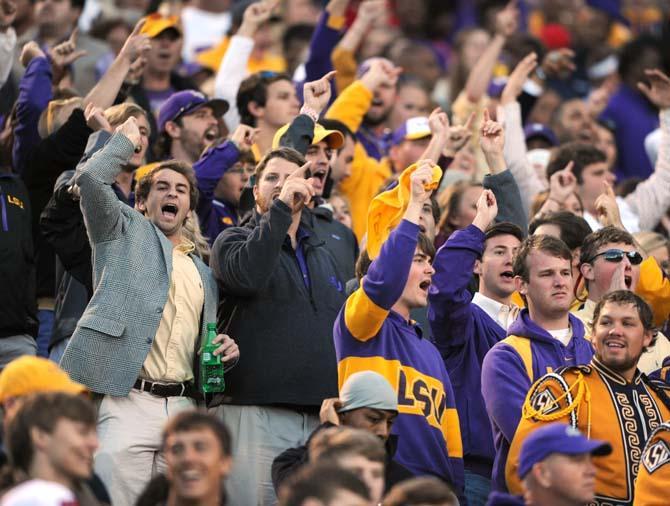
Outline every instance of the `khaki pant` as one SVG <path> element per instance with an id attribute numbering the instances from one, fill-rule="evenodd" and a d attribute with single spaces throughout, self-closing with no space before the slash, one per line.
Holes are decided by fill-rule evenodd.
<path id="1" fill-rule="evenodd" d="M 161 439 L 162 431 L 168 419 L 182 411 L 195 407 L 195 401 L 186 397 L 175 397 L 163 398 L 133 389 L 127 397 L 103 396 L 99 405 L 98 422 L 98 431 L 100 446 L 95 457 L 95 471 L 103 481 L 109 492 L 114 506 L 132 506 L 150 479 L 156 474 L 165 471 L 165 462 L 161 451 Z"/>
<path id="2" fill-rule="evenodd" d="M 228 504 L 232 506 L 268 506 L 276 504 L 277 500 L 271 480 L 271 468 L 273 460 L 286 449 L 303 445 L 319 424 L 318 416 L 288 409 L 274 407 L 223 405 L 212 410 L 222 419 L 231 432 L 234 468 L 226 481 Z"/>

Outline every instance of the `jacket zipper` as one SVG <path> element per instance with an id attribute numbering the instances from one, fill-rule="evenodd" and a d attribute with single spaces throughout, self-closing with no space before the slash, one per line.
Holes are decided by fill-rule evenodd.
<path id="1" fill-rule="evenodd" d="M 8 225 L 7 217 L 6 200 L 5 195 L 3 191 L 1 186 L 0 188 L 0 203 L 2 223 L 2 228 L 4 232 L 9 232 Z"/>
<path id="2" fill-rule="evenodd" d="M 639 395 L 637 391 L 633 389 L 633 398 L 634 404 L 638 413 L 643 431 L 644 437 L 644 441 L 648 441 L 648 434 L 644 415 L 643 417 L 643 412 L 640 406 L 639 399 Z"/>

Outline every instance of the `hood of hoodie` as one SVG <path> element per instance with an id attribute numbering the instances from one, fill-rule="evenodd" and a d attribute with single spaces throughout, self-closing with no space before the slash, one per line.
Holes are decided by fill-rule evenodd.
<path id="1" fill-rule="evenodd" d="M 542 341 L 550 343 L 556 342 L 556 339 L 547 331 L 539 326 L 531 319 L 527 308 L 524 308 L 519 314 L 518 318 L 512 323 L 508 329 L 507 335 L 513 335 L 525 337 L 537 341 Z M 575 316 L 569 313 L 569 321 L 572 331 L 572 337 L 585 338 L 585 329 L 583 323 Z"/>

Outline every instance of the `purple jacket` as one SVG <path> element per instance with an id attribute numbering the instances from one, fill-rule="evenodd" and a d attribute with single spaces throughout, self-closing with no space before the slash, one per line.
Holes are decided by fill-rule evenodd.
<path id="1" fill-rule="evenodd" d="M 636 177 L 644 179 L 650 176 L 653 171 L 653 166 L 646 153 L 644 142 L 647 135 L 658 127 L 659 123 L 658 112 L 641 93 L 622 84 L 611 98 L 601 117 L 614 123 L 616 127 L 615 135 L 618 152 L 618 167 L 617 176 L 621 179 Z"/>
<path id="2" fill-rule="evenodd" d="M 584 326 L 578 318 L 570 314 L 569 319 L 573 334 L 567 347 L 530 319 L 527 309 L 523 309 L 517 319 L 508 330 L 508 337 L 494 346 L 484 358 L 481 377 L 482 393 L 493 431 L 496 452 L 494 464 L 492 489 L 499 491 L 506 491 L 505 476 L 505 465 L 510 445 L 520 420 L 523 403 L 533 382 L 547 373 L 560 367 L 588 364 L 593 356 L 592 344 L 584 338 L 585 333 Z"/>
<path id="3" fill-rule="evenodd" d="M 443 356 L 454 390 L 461 428 L 465 469 L 490 478 L 495 454 L 492 432 L 481 392 L 481 371 L 483 358 L 493 346 L 506 337 L 506 331 L 478 306 L 471 302 L 472 296 L 468 289 L 475 262 L 483 254 L 485 234 L 473 224 L 452 234 L 444 246 L 439 250 L 433 263 L 435 270 L 429 293 L 429 318 L 435 344 Z"/>
<path id="4" fill-rule="evenodd" d="M 233 142 L 226 141 L 208 150 L 193 166 L 198 184 L 199 195 L 197 211 L 202 231 L 212 245 L 218 234 L 228 227 L 237 225 L 237 211 L 231 204 L 214 201 L 214 191 L 221 177 L 239 160 L 240 152 Z"/>

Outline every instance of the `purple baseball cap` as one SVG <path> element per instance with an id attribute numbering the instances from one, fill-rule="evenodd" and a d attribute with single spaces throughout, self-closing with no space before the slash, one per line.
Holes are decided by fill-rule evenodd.
<path id="1" fill-rule="evenodd" d="M 588 439 L 577 429 L 565 423 L 551 423 L 536 430 L 529 435 L 522 444 L 519 459 L 518 475 L 522 480 L 530 471 L 535 463 L 540 462 L 550 455 L 556 453 L 566 455 L 590 454 L 594 456 L 602 456 L 609 455 L 612 451 L 612 446 L 606 441 Z"/>
<path id="2" fill-rule="evenodd" d="M 557 138 L 553 131 L 547 126 L 543 124 L 539 123 L 529 123 L 524 129 L 524 134 L 526 142 L 535 137 L 540 137 L 544 139 L 552 146 L 557 146 L 559 143 Z"/>
<path id="3" fill-rule="evenodd" d="M 159 132 L 164 131 L 165 124 L 169 121 L 174 121 L 180 117 L 189 114 L 202 107 L 206 106 L 212 108 L 215 117 L 221 117 L 228 111 L 229 107 L 228 102 L 222 99 L 208 99 L 203 93 L 193 90 L 184 90 L 172 94 L 165 102 L 160 109 L 158 119 L 158 128 Z"/>

